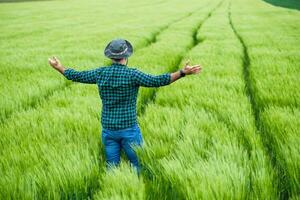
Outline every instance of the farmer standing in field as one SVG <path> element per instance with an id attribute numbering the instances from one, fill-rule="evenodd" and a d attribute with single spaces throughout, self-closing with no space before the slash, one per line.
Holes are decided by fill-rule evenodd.
<path id="1" fill-rule="evenodd" d="M 189 66 L 188 63 L 181 70 L 171 73 L 167 73 L 160 75 L 154 75 L 146 74 L 134 68 L 127 68 L 128 58 L 133 52 L 133 47 L 127 40 L 117 39 L 110 42 L 106 47 L 104 52 L 105 56 L 112 60 L 112 65 L 84 71 L 77 71 L 70 68 L 66 69 L 56 57 L 49 58 L 49 64 L 55 69 L 65 76 L 69 80 L 76 82 L 92 84 L 97 84 L 103 107 L 101 115 L 102 133 L 102 140 L 105 150 L 107 167 L 116 166 L 120 163 L 120 153 L 122 149 L 133 166 L 139 171 L 140 168 L 137 156 L 132 145 L 141 145 L 143 141 L 137 120 L 137 116 L 136 103 L 138 91 L 140 86 L 147 87 L 158 87 L 167 85 L 187 75 L 199 73 L 201 69 L 200 65 Z"/>

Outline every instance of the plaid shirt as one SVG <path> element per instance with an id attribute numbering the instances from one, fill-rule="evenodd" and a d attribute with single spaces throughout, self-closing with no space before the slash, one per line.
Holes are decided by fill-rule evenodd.
<path id="1" fill-rule="evenodd" d="M 101 115 L 101 119 L 102 127 L 107 129 L 114 130 L 122 129 L 130 127 L 137 123 L 137 112 L 136 105 L 138 90 L 140 86 L 149 87 L 158 87 L 170 84 L 171 78 L 170 72 L 160 75 L 154 75 L 146 74 L 134 68 L 130 68 L 125 65 L 115 63 L 110 66 L 104 67 L 100 67 L 95 69 L 83 71 L 76 71 L 73 69 L 69 68 L 64 71 L 64 76 L 69 80 L 77 82 L 93 84 L 97 84 L 103 107 Z"/>

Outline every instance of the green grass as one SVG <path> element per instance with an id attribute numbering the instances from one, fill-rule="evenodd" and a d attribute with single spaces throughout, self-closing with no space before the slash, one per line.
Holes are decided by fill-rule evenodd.
<path id="1" fill-rule="evenodd" d="M 0 136 L 0 199 L 300 199 L 300 154 L 299 143 L 300 113 L 299 108 L 300 42 L 299 37 L 300 31 L 298 3 L 291 0 L 281 4 L 274 0 L 270 4 L 260 0 L 233 0 L 143 1 L 131 0 L 95 1 L 62 0 L 58 1 L 31 1 L 0 3 L 0 56 Z M 124 37 L 134 44 L 134 53 L 128 64 L 152 75 L 178 70 L 188 59 L 203 66 L 203 72 L 198 76 L 187 77 L 169 86 L 156 89 L 142 88 L 139 95 L 138 106 L 139 121 L 145 142 L 144 148 L 137 150 L 143 166 L 141 177 L 137 176 L 123 158 L 121 167 L 108 172 L 105 168 L 100 121 L 101 104 L 96 86 L 70 83 L 48 66 L 47 58 L 52 55 L 58 56 L 64 64 L 79 70 L 94 68 L 110 64 L 108 59 L 103 58 L 103 49 L 110 40 L 117 37 Z"/>
<path id="2" fill-rule="evenodd" d="M 201 42 L 191 50 L 187 56 L 192 60 L 202 63 L 204 67 L 202 76 L 186 79 L 174 84 L 171 88 L 164 88 L 159 91 L 156 98 L 156 105 L 150 108 L 146 115 L 144 132 L 148 142 L 146 152 L 150 155 L 145 157 L 144 164 L 151 169 L 156 179 L 167 184 L 181 196 L 186 196 L 190 199 L 216 199 L 276 198 L 276 180 L 272 167 L 264 150 L 259 136 L 256 129 L 251 107 L 244 90 L 245 84 L 243 77 L 242 54 L 242 46 L 236 37 L 229 23 L 228 12 L 228 3 L 224 2 L 204 23 L 199 30 L 197 35 Z M 159 115 L 165 115 L 159 127 L 175 124 L 182 124 L 177 129 L 167 134 L 159 128 L 149 129 L 147 122 L 157 114 L 159 109 Z M 170 149 L 163 155 L 156 156 L 156 145 Z M 166 109 L 171 109 L 181 114 L 173 117 L 166 113 Z M 163 138 L 168 138 L 171 133 L 173 138 L 165 141 L 153 137 L 153 132 Z M 159 195 L 168 195 L 168 187 L 165 192 Z M 156 124 L 159 120 L 155 118 Z M 152 161 L 152 157 L 157 158 Z M 155 197 L 159 199 L 163 197 Z"/>
<path id="3" fill-rule="evenodd" d="M 268 5 L 262 2 L 258 2 L 247 7 L 242 12 L 251 14 L 252 17 L 247 19 L 234 14 L 234 9 L 239 10 L 238 5 L 244 4 L 244 1 L 238 1 L 233 6 L 233 12 L 232 16 L 237 31 L 243 39 L 244 43 L 249 55 L 249 76 L 250 88 L 253 100 L 252 104 L 257 117 L 257 125 L 261 132 L 262 138 L 275 168 L 278 174 L 280 184 L 279 188 L 281 197 L 284 198 L 290 197 L 299 198 L 300 184 L 299 155 L 300 151 L 298 141 L 299 143 L 299 117 L 297 118 L 299 112 L 300 94 L 299 88 L 300 62 L 298 49 L 300 42 L 298 35 L 300 31 L 295 27 L 299 27 L 299 21 L 295 19 L 300 15 L 298 11 L 284 9 L 280 9 Z M 256 29 L 256 32 L 250 30 L 250 24 L 252 29 Z"/>

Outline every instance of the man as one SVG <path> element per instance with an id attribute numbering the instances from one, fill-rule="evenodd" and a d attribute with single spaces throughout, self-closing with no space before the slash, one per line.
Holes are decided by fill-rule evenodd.
<path id="1" fill-rule="evenodd" d="M 102 139 L 105 149 L 106 162 L 108 167 L 118 165 L 120 161 L 120 151 L 123 149 L 127 157 L 133 166 L 139 171 L 140 168 L 137 156 L 132 145 L 141 145 L 143 141 L 137 120 L 136 103 L 139 86 L 148 87 L 158 87 L 167 85 L 187 75 L 199 73 L 201 69 L 200 65 L 190 66 L 187 63 L 184 68 L 176 72 L 159 75 L 156 76 L 144 73 L 134 68 L 127 68 L 128 58 L 133 52 L 132 46 L 127 40 L 117 39 L 110 42 L 105 49 L 104 54 L 112 60 L 112 65 L 84 71 L 77 71 L 70 68 L 66 69 L 56 57 L 49 58 L 49 64 L 55 69 L 65 76 L 69 80 L 82 83 L 97 84 L 103 107 L 101 115 L 102 133 Z"/>

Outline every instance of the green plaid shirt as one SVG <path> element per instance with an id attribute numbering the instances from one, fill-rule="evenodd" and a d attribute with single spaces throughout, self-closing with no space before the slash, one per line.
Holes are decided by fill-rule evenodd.
<path id="1" fill-rule="evenodd" d="M 130 127 L 137 123 L 137 113 L 136 104 L 138 91 L 140 86 L 149 87 L 158 87 L 170 84 L 171 78 L 170 72 L 160 75 L 154 75 L 146 74 L 134 68 L 130 68 L 125 65 L 115 63 L 110 66 L 104 67 L 100 67 L 95 69 L 83 71 L 79 71 L 69 68 L 64 71 L 64 76 L 69 80 L 77 82 L 93 84 L 97 84 L 103 107 L 101 115 L 101 119 L 102 127 L 107 129 L 114 130 L 122 129 Z"/>

